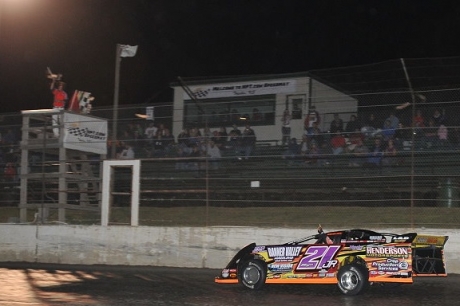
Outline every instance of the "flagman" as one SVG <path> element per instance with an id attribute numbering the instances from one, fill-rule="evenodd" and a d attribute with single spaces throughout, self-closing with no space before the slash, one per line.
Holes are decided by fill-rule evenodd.
<path id="1" fill-rule="evenodd" d="M 51 91 L 54 97 L 53 102 L 53 109 L 54 109 L 59 112 L 65 108 L 65 105 L 68 98 L 67 94 L 64 90 L 64 87 L 65 83 L 60 81 L 57 84 L 57 88 L 55 87 L 56 85 L 56 80 L 54 77 L 53 79 L 50 86 Z M 60 136 L 59 135 L 59 115 L 53 115 L 52 118 L 53 128 L 53 132 L 56 137 Z"/>

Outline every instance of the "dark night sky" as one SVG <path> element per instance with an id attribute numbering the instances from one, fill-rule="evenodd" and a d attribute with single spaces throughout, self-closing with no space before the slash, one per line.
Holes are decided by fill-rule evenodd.
<path id="1" fill-rule="evenodd" d="M 45 70 L 48 65 L 55 72 L 63 73 L 69 95 L 76 89 L 92 92 L 96 99 L 95 106 L 110 106 L 113 102 L 115 59 L 115 47 L 117 43 L 139 45 L 138 54 L 134 57 L 121 60 L 120 104 L 134 104 L 164 102 L 172 99 L 169 83 L 177 80 L 177 76 L 190 77 L 285 73 L 373 63 L 392 59 L 459 56 L 460 2 L 452 0 L 375 1 L 369 0 L 186 0 L 0 0 L 0 100 L 2 113 L 30 109 L 52 107 Z"/>

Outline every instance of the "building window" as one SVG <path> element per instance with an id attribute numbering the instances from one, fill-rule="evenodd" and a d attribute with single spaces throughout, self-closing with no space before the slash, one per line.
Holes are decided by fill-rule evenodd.
<path id="1" fill-rule="evenodd" d="M 286 109 L 287 109 L 291 112 L 292 118 L 293 119 L 302 119 L 302 111 L 304 104 L 306 100 L 306 95 L 289 95 L 287 96 L 286 105 Z"/>
<path id="2" fill-rule="evenodd" d="M 229 98 L 209 99 L 202 99 L 198 104 L 191 100 L 184 100 L 184 114 L 183 125 L 188 128 L 193 127 L 203 127 L 207 124 L 210 127 L 231 126 L 234 124 L 241 126 L 248 122 L 253 126 L 266 125 L 275 125 L 275 115 L 276 95 L 264 95 L 266 96 L 245 97 L 237 99 L 233 98 L 230 101 Z"/>

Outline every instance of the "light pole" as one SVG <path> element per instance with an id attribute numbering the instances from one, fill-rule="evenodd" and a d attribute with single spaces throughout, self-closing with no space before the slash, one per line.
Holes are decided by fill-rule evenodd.
<path id="1" fill-rule="evenodd" d="M 118 44 L 116 45 L 115 68 L 115 75 L 114 96 L 113 111 L 112 134 L 111 157 L 114 158 L 116 157 L 116 150 L 117 130 L 118 116 L 119 94 L 120 68 L 121 60 L 122 57 L 134 57 L 137 51 L 137 45 L 133 46 Z"/>

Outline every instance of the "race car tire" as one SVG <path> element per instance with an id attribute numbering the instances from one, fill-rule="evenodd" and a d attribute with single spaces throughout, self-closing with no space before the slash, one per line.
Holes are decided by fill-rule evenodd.
<path id="1" fill-rule="evenodd" d="M 350 264 L 342 267 L 339 271 L 337 276 L 338 282 L 338 286 L 341 292 L 346 295 L 351 296 L 359 294 L 369 286 L 368 273 L 367 269 L 364 266 L 356 264 Z"/>
<path id="2" fill-rule="evenodd" d="M 242 263 L 238 274 L 238 278 L 240 283 L 245 287 L 250 289 L 257 290 L 261 288 L 265 284 L 266 274 L 265 264 L 259 260 L 255 260 L 251 259 Z"/>

